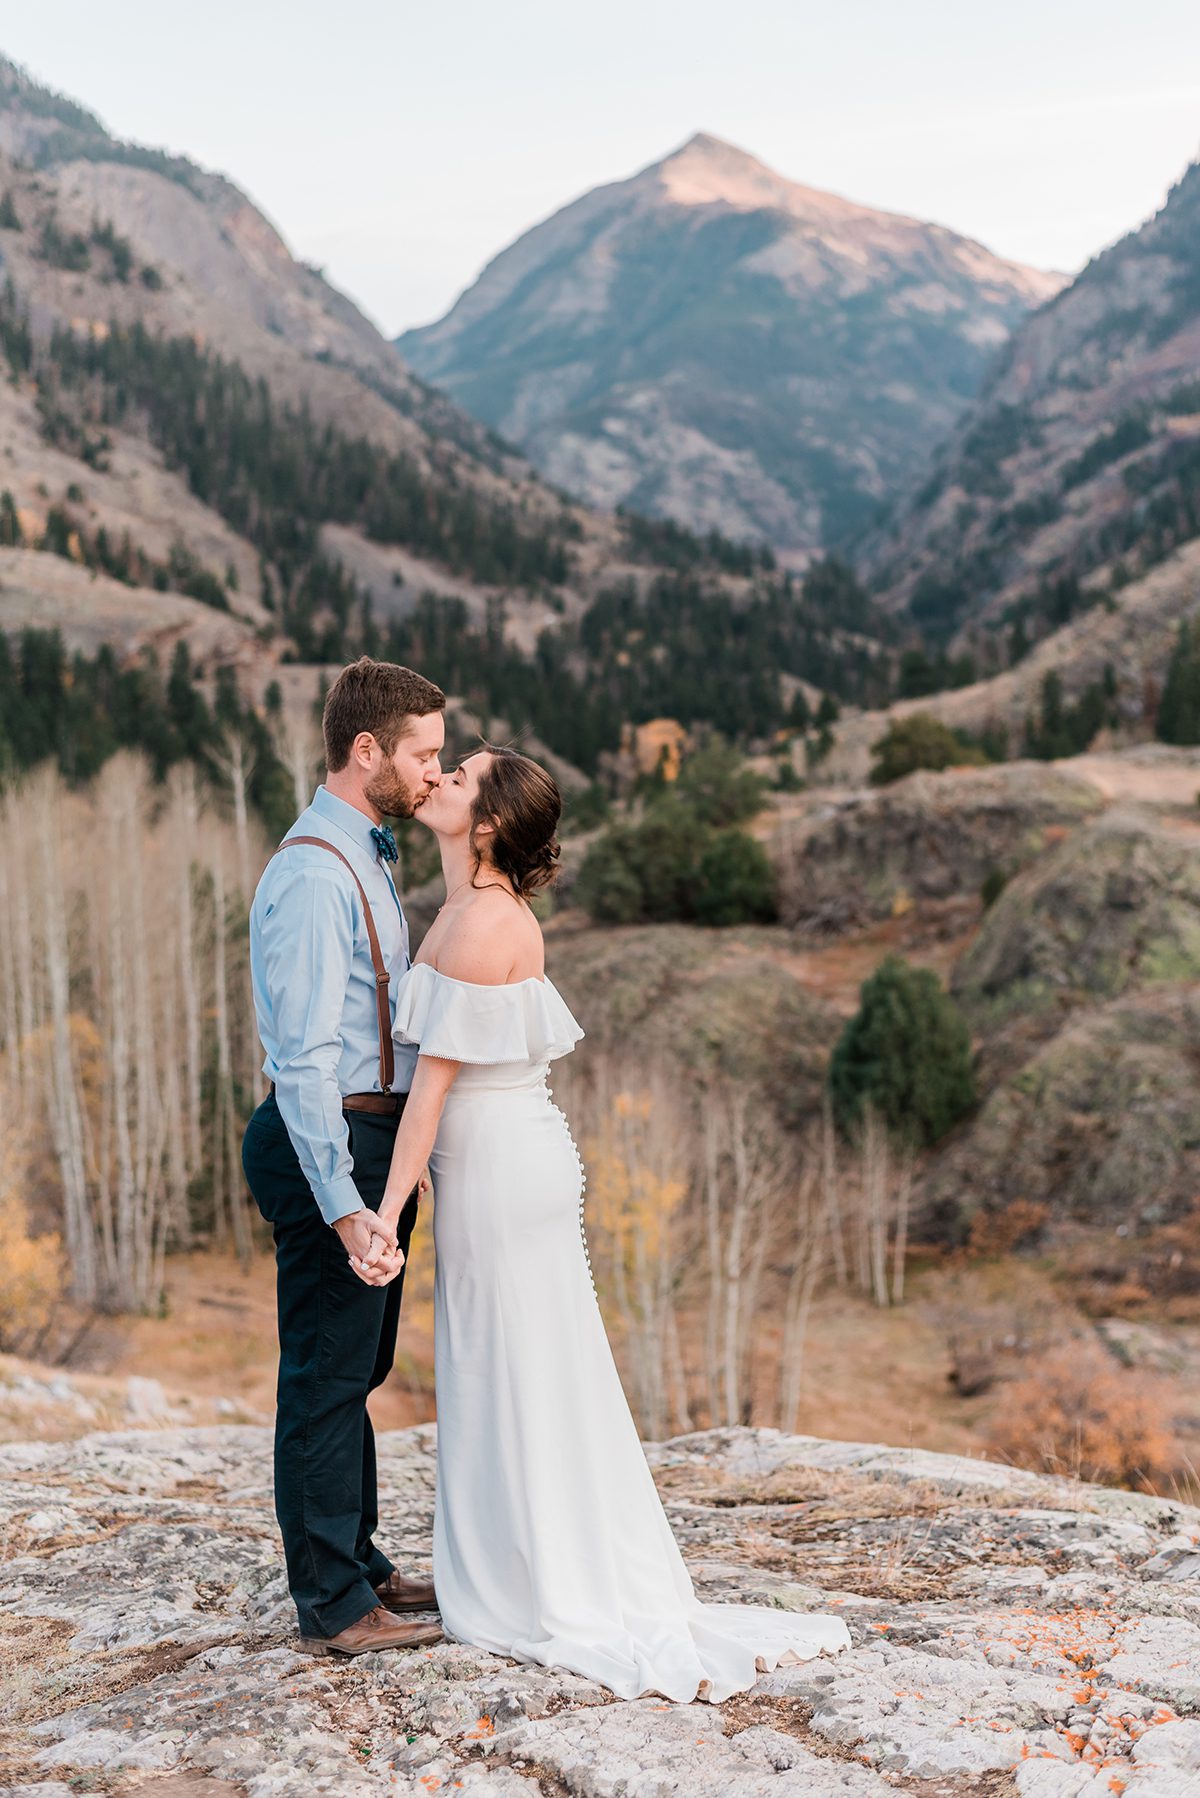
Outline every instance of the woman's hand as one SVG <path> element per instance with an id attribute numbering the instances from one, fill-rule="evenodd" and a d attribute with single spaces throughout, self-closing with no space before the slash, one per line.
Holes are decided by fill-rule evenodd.
<path id="1" fill-rule="evenodd" d="M 404 1267 L 406 1258 L 403 1250 L 396 1244 L 389 1246 L 383 1238 L 373 1237 L 367 1257 L 361 1260 L 352 1254 L 349 1258 L 351 1267 L 364 1283 L 374 1286 L 385 1286 L 397 1277 Z"/>

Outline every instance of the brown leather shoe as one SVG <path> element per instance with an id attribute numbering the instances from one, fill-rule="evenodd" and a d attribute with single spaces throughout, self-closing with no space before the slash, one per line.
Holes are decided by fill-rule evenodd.
<path id="1" fill-rule="evenodd" d="M 433 1623 L 402 1621 L 390 1615 L 384 1606 L 380 1605 L 331 1638 L 300 1637 L 301 1647 L 314 1655 L 331 1655 L 353 1656 L 378 1650 L 412 1648 L 443 1641 L 443 1633 L 439 1625 Z"/>
<path id="2" fill-rule="evenodd" d="M 393 1570 L 386 1580 L 374 1588 L 381 1605 L 391 1612 L 433 1611 L 438 1608 L 434 1586 L 431 1580 L 402 1575 L 398 1570 Z"/>

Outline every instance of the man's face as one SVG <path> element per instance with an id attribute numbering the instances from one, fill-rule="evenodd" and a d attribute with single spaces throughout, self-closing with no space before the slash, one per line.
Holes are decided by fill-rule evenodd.
<path id="1" fill-rule="evenodd" d="M 441 780 L 440 754 L 445 742 L 444 716 L 440 711 L 410 718 L 390 757 L 374 744 L 375 765 L 364 789 L 366 797 L 385 816 L 411 818 L 429 793 Z"/>

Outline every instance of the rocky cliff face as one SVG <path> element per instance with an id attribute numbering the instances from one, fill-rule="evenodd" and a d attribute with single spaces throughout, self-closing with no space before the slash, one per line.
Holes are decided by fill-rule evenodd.
<path id="1" fill-rule="evenodd" d="M 812 945 L 806 976 L 813 982 L 821 957 L 868 972 L 885 948 L 932 958 L 966 1016 L 977 1052 L 980 1105 L 926 1160 L 918 1181 L 920 1225 L 942 1240 L 962 1241 L 981 1209 L 1002 1219 L 1014 1202 L 1041 1206 L 1056 1242 L 1080 1224 L 1131 1239 L 1190 1215 L 1200 1175 L 1200 1120 L 1194 1069 L 1200 1048 L 1200 832 L 1195 817 L 1198 754 L 1159 745 L 1120 754 L 917 773 L 878 790 L 804 795 L 774 825 L 781 917 Z M 1000 876 L 1004 888 L 985 910 L 979 889 Z M 809 1039 L 830 1046 L 835 1032 L 818 1024 Z M 855 963 L 867 943 L 875 954 Z"/>
<path id="2" fill-rule="evenodd" d="M 622 1704 L 588 1682 L 453 1645 L 340 1663 L 298 1654 L 270 1505 L 270 1432 L 230 1428 L 88 1436 L 74 1443 L 0 1447 L 0 1499 L 7 1549 L 0 1594 L 9 1709 L 0 1773 L 5 1792 L 63 1798 L 82 1789 L 120 1795 L 173 1774 L 173 1789 L 228 1795 L 484 1792 L 500 1798 L 809 1798 L 962 1797 L 1187 1798 L 1200 1785 L 1200 1511 L 1174 1503 L 927 1452 L 737 1430 L 682 1438 L 647 1451 L 701 1594 L 709 1600 L 840 1610 L 854 1639 L 845 1655 L 779 1671 L 723 1707 L 669 1705 L 652 1696 Z M 383 1513 L 392 1550 L 410 1567 L 428 1566 L 436 1431 L 430 1426 L 382 1438 Z"/>
<path id="3" fill-rule="evenodd" d="M 40 86 L 0 57 L 0 354 L 6 377 L 0 384 L 0 487 L 12 494 L 19 523 L 18 546 L 40 547 L 53 509 L 75 538 L 37 568 L 12 559 L 12 528 L 0 531 L 5 624 L 54 622 L 72 645 L 93 646 L 101 614 L 119 612 L 122 589 L 130 593 L 131 630 L 117 623 L 109 639 L 151 641 L 168 650 L 178 617 L 159 635 L 141 628 L 152 606 L 149 577 L 111 580 L 101 560 L 95 589 L 105 604 L 86 606 L 72 567 L 101 530 L 114 553 L 127 537 L 134 551 L 164 566 L 179 545 L 220 584 L 231 568 L 229 622 L 246 658 L 267 661 L 254 633 L 273 624 L 260 602 L 264 565 L 278 589 L 301 584 L 295 550 L 319 526 L 309 557 L 346 570 L 372 599 L 380 624 L 409 612 L 423 590 L 452 594 L 481 616 L 500 582 L 467 557 L 458 568 L 419 531 L 369 529 L 345 508 L 298 507 L 288 548 L 280 559 L 255 525 L 269 505 L 261 491 L 238 499 L 221 471 L 238 429 L 217 427 L 204 450 L 185 368 L 189 355 L 234 368 L 225 393 L 243 376 L 273 414 L 276 435 L 292 435 L 297 414 L 345 439 L 353 459 L 399 458 L 422 496 L 414 517 L 457 512 L 464 544 L 480 526 L 537 542 L 565 528 L 565 507 L 518 456 L 416 376 L 350 300 L 291 254 L 277 230 L 233 183 L 180 157 L 120 141 L 83 107 Z M 136 397 L 138 331 L 152 344 L 168 344 L 181 380 L 159 368 L 152 383 L 160 394 L 171 387 L 175 416 L 151 421 Z M 561 618 L 564 602 L 549 606 L 540 580 L 504 579 L 515 636 Z M 193 600 L 184 599 L 185 631 L 202 666 L 212 657 L 212 629 Z M 123 347 L 93 377 L 89 394 L 64 365 L 115 343 Z M 581 561 L 617 537 L 609 522 L 582 517 L 568 529 L 587 538 Z"/>
<path id="4" fill-rule="evenodd" d="M 523 448 L 550 479 L 600 505 L 629 507 L 797 550 L 813 550 L 860 524 L 909 481 L 913 468 L 948 431 L 980 384 L 997 349 L 1024 314 L 1058 289 L 1058 278 L 1004 262 L 979 245 L 942 228 L 880 212 L 789 182 L 728 143 L 703 134 L 637 176 L 590 192 L 524 236 L 494 260 L 444 319 L 397 340 L 414 367 Z"/>
<path id="5" fill-rule="evenodd" d="M 1198 536 L 1200 510 L 1200 163 L 1188 168 L 1157 215 L 1098 257 L 1059 295 L 1019 326 L 986 388 L 965 415 L 927 480 L 919 483 L 872 554 L 878 583 L 925 626 L 952 632 L 980 618 L 998 623 L 1023 606 L 1032 639 L 1090 602 L 1124 608 L 1129 584 Z M 1044 592 L 1060 580 L 1079 582 L 1083 596 L 1067 588 Z M 1181 569 L 1179 603 L 1195 600 Z"/>

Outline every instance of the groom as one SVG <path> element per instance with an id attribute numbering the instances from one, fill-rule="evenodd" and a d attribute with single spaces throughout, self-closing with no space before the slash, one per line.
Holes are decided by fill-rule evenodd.
<path id="1" fill-rule="evenodd" d="M 416 1049 L 392 1041 L 395 984 L 408 965 L 408 929 L 389 868 L 397 850 L 384 816 L 410 817 L 441 779 L 445 697 L 439 688 L 410 669 L 365 657 L 344 669 L 328 693 L 322 717 L 327 777 L 284 840 L 317 839 L 276 852 L 258 884 L 250 914 L 250 956 L 254 1004 L 272 1090 L 249 1120 L 242 1149 L 249 1188 L 275 1236 L 280 1355 L 275 1442 L 275 1503 L 303 1645 L 316 1652 L 351 1654 L 441 1640 L 439 1627 L 404 1614 L 435 1609 L 432 1582 L 402 1576 L 374 1543 L 377 1509 L 374 1438 L 365 1403 L 393 1364 L 403 1276 L 382 1287 L 365 1283 L 354 1267 L 407 1248 L 416 1214 L 415 1192 L 393 1230 L 376 1215 L 415 1062 Z"/>

